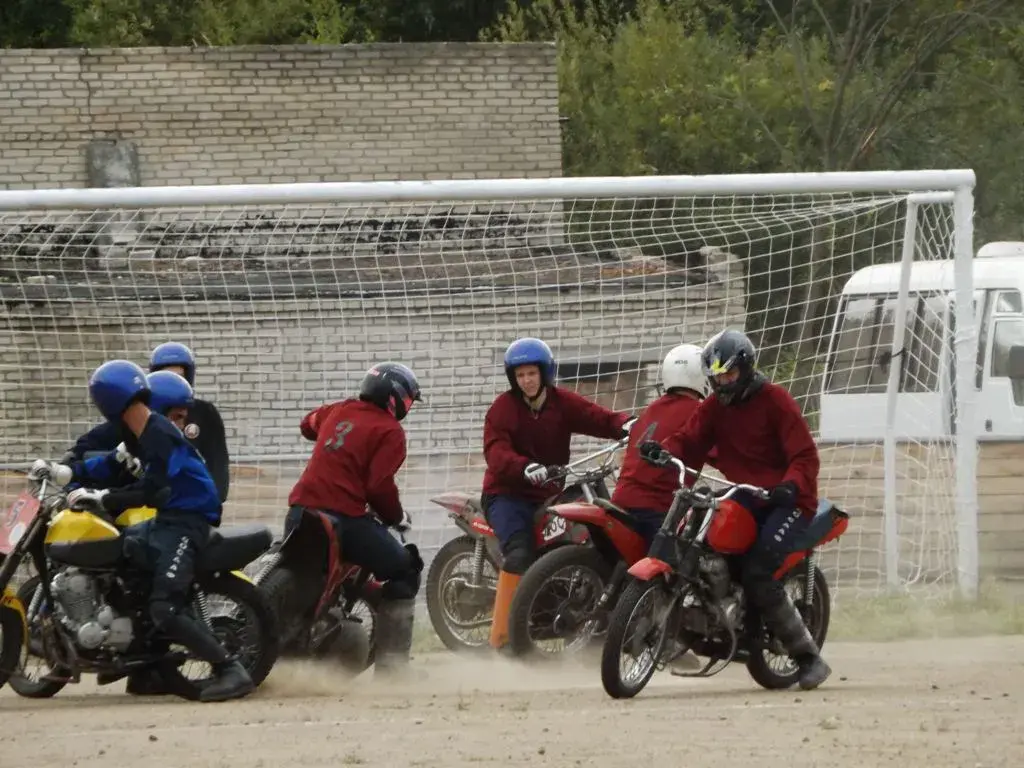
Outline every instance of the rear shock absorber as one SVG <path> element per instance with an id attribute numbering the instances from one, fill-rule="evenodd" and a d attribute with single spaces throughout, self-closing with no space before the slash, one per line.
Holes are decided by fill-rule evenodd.
<path id="1" fill-rule="evenodd" d="M 813 605 L 815 588 L 815 578 L 817 555 L 816 550 L 811 550 L 806 559 L 806 567 L 804 591 L 804 603 L 809 608 Z"/>
<path id="2" fill-rule="evenodd" d="M 482 579 L 482 575 L 486 546 L 483 538 L 478 538 L 475 543 L 471 564 L 471 586 L 476 587 L 481 586 Z"/>

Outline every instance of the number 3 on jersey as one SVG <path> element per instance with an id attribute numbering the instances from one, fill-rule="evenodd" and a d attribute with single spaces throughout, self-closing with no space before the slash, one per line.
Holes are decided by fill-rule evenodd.
<path id="1" fill-rule="evenodd" d="M 347 435 L 351 432 L 354 427 L 353 423 L 349 421 L 340 421 L 335 428 L 334 435 L 325 442 L 325 450 L 333 452 L 343 447 Z"/>

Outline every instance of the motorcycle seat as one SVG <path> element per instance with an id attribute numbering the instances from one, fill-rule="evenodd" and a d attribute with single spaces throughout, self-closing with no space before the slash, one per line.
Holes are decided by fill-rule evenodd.
<path id="1" fill-rule="evenodd" d="M 235 526 L 224 529 L 214 529 L 200 558 L 199 568 L 204 571 L 234 570 L 242 568 L 269 549 L 273 541 L 273 536 L 268 526 L 252 524 Z"/>
<path id="2" fill-rule="evenodd" d="M 638 520 L 623 509 L 612 503 L 610 500 L 598 497 L 594 499 L 594 505 L 599 507 L 609 513 L 609 515 L 617 520 L 630 529 L 636 531 L 639 524 Z"/>
<path id="3" fill-rule="evenodd" d="M 833 504 L 828 498 L 820 498 L 816 512 L 804 534 L 794 546 L 794 551 L 798 551 L 813 548 L 831 531 L 837 517 L 844 517 L 848 515 Z"/>

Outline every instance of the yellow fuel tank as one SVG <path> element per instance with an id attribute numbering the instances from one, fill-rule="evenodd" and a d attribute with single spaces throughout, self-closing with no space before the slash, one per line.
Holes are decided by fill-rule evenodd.
<path id="1" fill-rule="evenodd" d="M 115 525 L 119 528 L 124 528 L 147 521 L 156 515 L 156 509 L 149 507 L 135 507 L 126 509 L 118 515 L 115 521 Z"/>
<path id="2" fill-rule="evenodd" d="M 101 518 L 88 512 L 65 509 L 56 515 L 52 520 L 45 539 L 45 545 L 62 544 L 70 544 L 111 539 L 116 539 L 120 536 L 120 532 L 117 528 Z"/>

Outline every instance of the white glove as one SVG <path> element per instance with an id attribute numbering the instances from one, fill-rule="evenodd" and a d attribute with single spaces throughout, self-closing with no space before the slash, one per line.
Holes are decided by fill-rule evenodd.
<path id="1" fill-rule="evenodd" d="M 143 470 L 141 461 L 130 453 L 128 451 L 124 442 L 122 442 L 116 447 L 115 460 L 119 463 L 125 466 L 130 473 L 137 478 L 141 476 Z"/>
<path id="2" fill-rule="evenodd" d="M 545 482 L 548 478 L 548 472 L 546 467 L 538 463 L 530 463 L 525 469 L 524 476 L 528 481 L 534 485 L 539 485 Z"/>
<path id="3" fill-rule="evenodd" d="M 107 489 L 99 490 L 83 488 L 78 488 L 69 493 L 67 499 L 69 507 L 73 509 L 96 510 L 103 510 L 103 499 L 109 492 Z"/>
<path id="4" fill-rule="evenodd" d="M 637 421 L 638 417 L 631 418 L 622 425 L 623 436 L 628 437 L 633 427 Z"/>
<path id="5" fill-rule="evenodd" d="M 411 517 L 407 511 L 403 509 L 402 518 L 400 521 L 393 526 L 399 533 L 407 533 L 412 527 L 412 522 Z"/>
<path id="6" fill-rule="evenodd" d="M 50 480 L 61 488 L 71 482 L 73 475 L 71 468 L 60 463 L 37 459 L 32 465 L 28 474 L 29 479 L 39 482 L 45 479 Z"/>

